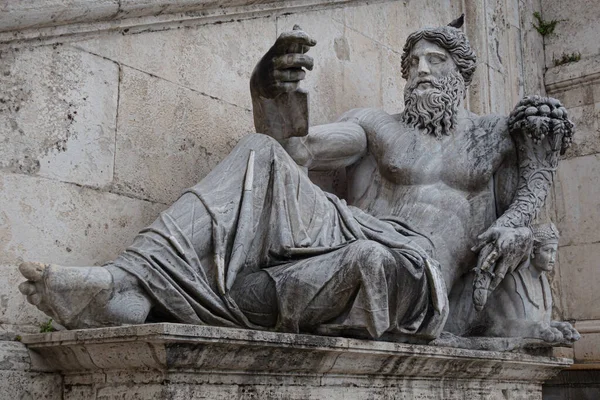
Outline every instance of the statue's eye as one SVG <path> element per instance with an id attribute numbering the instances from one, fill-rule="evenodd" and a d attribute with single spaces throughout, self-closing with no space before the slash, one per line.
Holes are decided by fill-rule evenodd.
<path id="1" fill-rule="evenodd" d="M 441 63 L 445 61 L 445 58 L 439 55 L 431 55 L 429 60 L 431 64 L 437 64 Z"/>
<path id="2" fill-rule="evenodd" d="M 419 59 L 416 57 L 412 57 L 411 60 L 411 65 L 415 66 L 419 64 Z"/>

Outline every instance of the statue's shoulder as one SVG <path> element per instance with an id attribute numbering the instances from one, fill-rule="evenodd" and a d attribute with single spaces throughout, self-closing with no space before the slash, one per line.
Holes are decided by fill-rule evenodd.
<path id="1" fill-rule="evenodd" d="M 508 135 L 508 117 L 503 115 L 491 114 L 481 116 L 468 111 L 469 118 L 471 118 L 476 126 L 484 130 L 489 133 Z"/>
<path id="2" fill-rule="evenodd" d="M 357 108 L 349 111 L 343 114 L 338 120 L 338 122 L 346 122 L 350 121 L 355 122 L 361 125 L 372 125 L 387 119 L 390 120 L 395 120 L 395 116 L 388 113 L 381 109 L 373 108 Z"/>

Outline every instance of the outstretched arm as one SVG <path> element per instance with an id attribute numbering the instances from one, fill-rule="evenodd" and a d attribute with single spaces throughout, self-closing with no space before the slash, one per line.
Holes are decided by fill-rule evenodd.
<path id="1" fill-rule="evenodd" d="M 350 166 L 363 157 L 367 150 L 367 135 L 361 126 L 353 122 L 337 122 L 335 123 L 311 127 L 308 135 L 301 137 L 291 137 L 281 142 L 286 150 L 298 164 L 311 170 L 330 170 Z"/>

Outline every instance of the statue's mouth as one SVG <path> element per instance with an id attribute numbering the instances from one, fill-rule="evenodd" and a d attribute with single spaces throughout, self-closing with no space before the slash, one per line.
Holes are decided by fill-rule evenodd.
<path id="1" fill-rule="evenodd" d="M 433 87 L 430 79 L 419 79 L 417 82 L 417 87 L 422 89 L 431 88 Z"/>

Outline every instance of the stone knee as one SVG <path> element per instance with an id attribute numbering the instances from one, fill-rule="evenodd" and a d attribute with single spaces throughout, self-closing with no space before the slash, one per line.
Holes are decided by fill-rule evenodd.
<path id="1" fill-rule="evenodd" d="M 347 256 L 351 259 L 356 260 L 354 264 L 360 268 L 364 272 L 372 273 L 378 271 L 385 271 L 395 265 L 395 259 L 390 249 L 380 243 L 370 240 L 359 240 L 349 245 L 349 247 Z"/>

